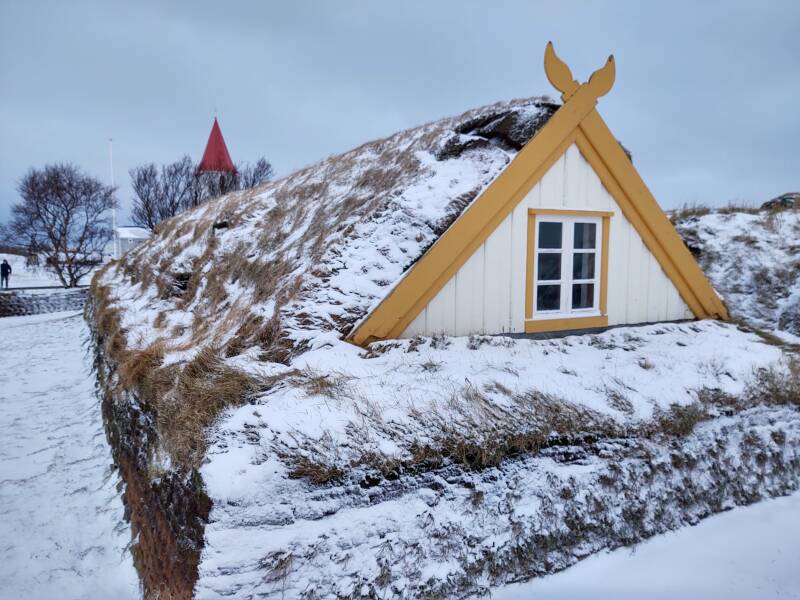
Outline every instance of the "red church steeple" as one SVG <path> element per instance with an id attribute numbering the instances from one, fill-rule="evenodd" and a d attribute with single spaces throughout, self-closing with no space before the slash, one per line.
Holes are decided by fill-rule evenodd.
<path id="1" fill-rule="evenodd" d="M 227 148 L 216 117 L 215 117 L 211 132 L 201 161 L 197 168 L 197 172 L 226 172 L 235 173 L 236 169 L 232 161 Z"/>

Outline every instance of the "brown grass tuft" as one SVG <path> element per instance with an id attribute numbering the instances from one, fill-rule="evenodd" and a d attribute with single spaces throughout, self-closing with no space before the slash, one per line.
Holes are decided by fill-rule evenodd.
<path id="1" fill-rule="evenodd" d="M 649 427 L 648 433 L 661 433 L 675 437 L 683 437 L 688 435 L 693 432 L 696 425 L 701 422 L 711 417 L 699 401 L 688 405 L 682 405 L 674 404 L 666 411 L 661 410 L 657 411 L 654 417 L 654 421 Z"/>
<path id="2" fill-rule="evenodd" d="M 225 408 L 240 405 L 259 391 L 267 389 L 274 381 L 261 381 L 239 370 L 226 366 L 221 357 L 213 348 L 205 347 L 177 374 L 174 395 L 156 398 L 159 428 L 166 447 L 172 458 L 180 464 L 197 467 L 205 452 L 205 431 Z"/>

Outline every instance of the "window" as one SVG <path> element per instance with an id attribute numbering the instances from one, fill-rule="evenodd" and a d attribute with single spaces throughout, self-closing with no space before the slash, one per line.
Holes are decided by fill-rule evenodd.
<path id="1" fill-rule="evenodd" d="M 602 216 L 583 216 L 573 213 L 568 215 L 550 214 L 536 214 L 533 233 L 535 242 L 533 266 L 533 319 L 546 318 L 591 316 L 600 314 L 600 274 L 603 227 Z"/>

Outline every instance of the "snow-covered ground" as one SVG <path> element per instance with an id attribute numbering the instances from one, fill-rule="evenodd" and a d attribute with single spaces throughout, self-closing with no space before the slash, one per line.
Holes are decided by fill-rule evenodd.
<path id="1" fill-rule="evenodd" d="M 10 288 L 45 286 L 56 286 L 60 285 L 58 278 L 52 273 L 46 270 L 42 267 L 36 268 L 31 268 L 26 266 L 26 258 L 20 255 L 0 253 L 0 262 L 4 259 L 8 261 L 12 268 L 12 273 L 9 280 Z"/>
<path id="2" fill-rule="evenodd" d="M 733 429 L 757 431 L 769 445 L 769 428 L 780 423 L 789 441 L 799 430 L 797 412 L 789 408 L 711 422 L 699 428 L 683 451 L 706 459 L 721 436 L 730 463 L 683 471 L 670 465 L 669 445 L 646 446 L 642 453 L 656 457 L 665 470 L 638 474 L 641 464 L 623 452 L 583 458 L 566 466 L 543 457 L 512 461 L 468 475 L 449 473 L 444 469 L 417 477 L 400 474 L 397 483 L 376 477 L 372 465 L 413 464 L 422 444 L 430 457 L 460 437 L 488 451 L 501 437 L 524 436 L 537 429 L 537 416 L 546 412 L 537 393 L 556 399 L 579 420 L 588 414 L 587 431 L 604 419 L 619 426 L 638 427 L 672 406 L 696 403 L 701 388 L 739 396 L 759 368 L 785 369 L 780 349 L 731 324 L 706 321 L 616 328 L 600 334 L 538 340 L 498 337 L 403 340 L 374 346 L 372 354 L 342 344 L 308 351 L 290 365 L 301 372 L 247 405 L 226 411 L 211 433 L 212 442 L 201 470 L 206 491 L 214 502 L 200 566 L 199 598 L 293 595 L 304 588 L 322 597 L 342 597 L 386 579 L 411 598 L 429 582 L 460 582 L 483 569 L 482 559 L 511 560 L 552 527 L 541 514 L 549 502 L 566 505 L 557 488 L 571 481 L 609 505 L 598 510 L 623 527 L 630 520 L 613 512 L 621 497 L 598 484 L 611 456 L 614 466 L 631 470 L 630 481 L 666 473 L 664 481 L 648 484 L 646 511 L 658 509 L 670 516 L 647 515 L 649 535 L 693 521 L 671 505 L 686 480 L 705 487 L 721 469 L 746 480 L 749 471 Z M 302 477 L 313 470 L 342 474 L 328 486 L 311 485 Z M 605 547 L 608 541 L 601 536 L 581 548 L 582 556 Z M 573 554 L 550 561 L 564 568 L 576 560 Z M 720 484 L 725 496 L 737 488 Z M 621 505 L 637 502 L 635 493 Z M 710 514 L 704 506 L 696 514 Z"/>
<path id="3" fill-rule="evenodd" d="M 349 465 L 364 465 L 363 455 L 388 461 L 411 462 L 414 448 L 421 443 L 436 449 L 450 438 L 462 436 L 484 446 L 497 436 L 523 434 L 536 427 L 536 403 L 525 404 L 529 394 L 544 394 L 599 418 L 627 425 L 642 423 L 673 404 L 686 405 L 696 401 L 698 389 L 713 388 L 739 396 L 758 368 L 781 368 L 782 352 L 755 335 L 713 320 L 690 323 L 668 323 L 613 329 L 598 335 L 574 335 L 558 339 L 538 340 L 485 336 L 391 341 L 376 346 L 385 349 L 375 357 L 356 347 L 340 342 L 304 353 L 289 366 L 269 364 L 262 367 L 264 376 L 300 369 L 300 377 L 287 376 L 286 385 L 279 385 L 255 403 L 227 411 L 214 431 L 216 440 L 201 471 L 213 497 L 236 498 L 241 505 L 275 491 L 260 483 L 288 470 L 276 457 L 298 455 L 318 464 L 349 471 Z M 239 481 L 230 482 L 229 472 L 249 473 Z M 234 453 L 235 441 L 244 440 L 247 451 Z M 249 433 L 260 433 L 260 444 L 248 442 Z M 229 364 L 248 365 L 239 358 Z"/>
<path id="4" fill-rule="evenodd" d="M 49 286 L 61 286 L 61 283 L 56 275 L 42 266 L 36 267 L 30 267 L 26 266 L 26 258 L 21 255 L 0 253 L 0 262 L 4 259 L 8 261 L 12 268 L 12 273 L 10 277 L 9 284 L 10 288 L 36 287 Z M 81 278 L 80 285 L 88 284 L 91 280 L 93 272 Z"/>
<path id="5" fill-rule="evenodd" d="M 710 517 L 695 526 L 664 534 L 635 546 L 592 556 L 573 567 L 557 574 L 493 590 L 492 600 L 572 600 L 586 598 L 597 600 L 671 600 L 675 598 L 694 598 L 706 600 L 800 599 L 800 493 L 787 497 L 771 500 Z"/>
<path id="6" fill-rule="evenodd" d="M 88 332 L 81 313 L 55 313 L 41 316 L 0 318 L 0 510 L 0 598 L 16 599 L 103 600 L 110 598 L 121 600 L 138 598 L 138 580 L 127 548 L 131 538 L 118 488 L 119 480 L 104 433 L 100 403 L 94 392 L 94 381 L 84 343 Z"/>

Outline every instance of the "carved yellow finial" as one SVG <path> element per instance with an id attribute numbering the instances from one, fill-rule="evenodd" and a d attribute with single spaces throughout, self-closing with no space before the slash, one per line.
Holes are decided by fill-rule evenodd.
<path id="1" fill-rule="evenodd" d="M 556 54 L 551 40 L 547 45 L 545 51 L 544 65 L 546 74 L 549 81 L 555 88 L 561 92 L 564 100 L 573 94 L 579 86 L 578 82 L 574 79 L 570 69 Z"/>
<path id="2" fill-rule="evenodd" d="M 599 97 L 603 96 L 609 92 L 613 85 L 615 80 L 615 61 L 613 55 L 609 55 L 606 64 L 591 75 L 587 84 L 593 89 L 595 97 Z"/>
<path id="3" fill-rule="evenodd" d="M 581 86 L 573 77 L 570 69 L 556 54 L 552 42 L 548 42 L 545 51 L 544 64 L 547 77 L 551 84 L 562 93 L 562 100 L 566 102 L 577 90 Z M 604 95 L 610 91 L 615 79 L 615 64 L 613 55 L 611 55 L 604 66 L 593 73 L 586 84 L 592 91 L 596 98 Z"/>

